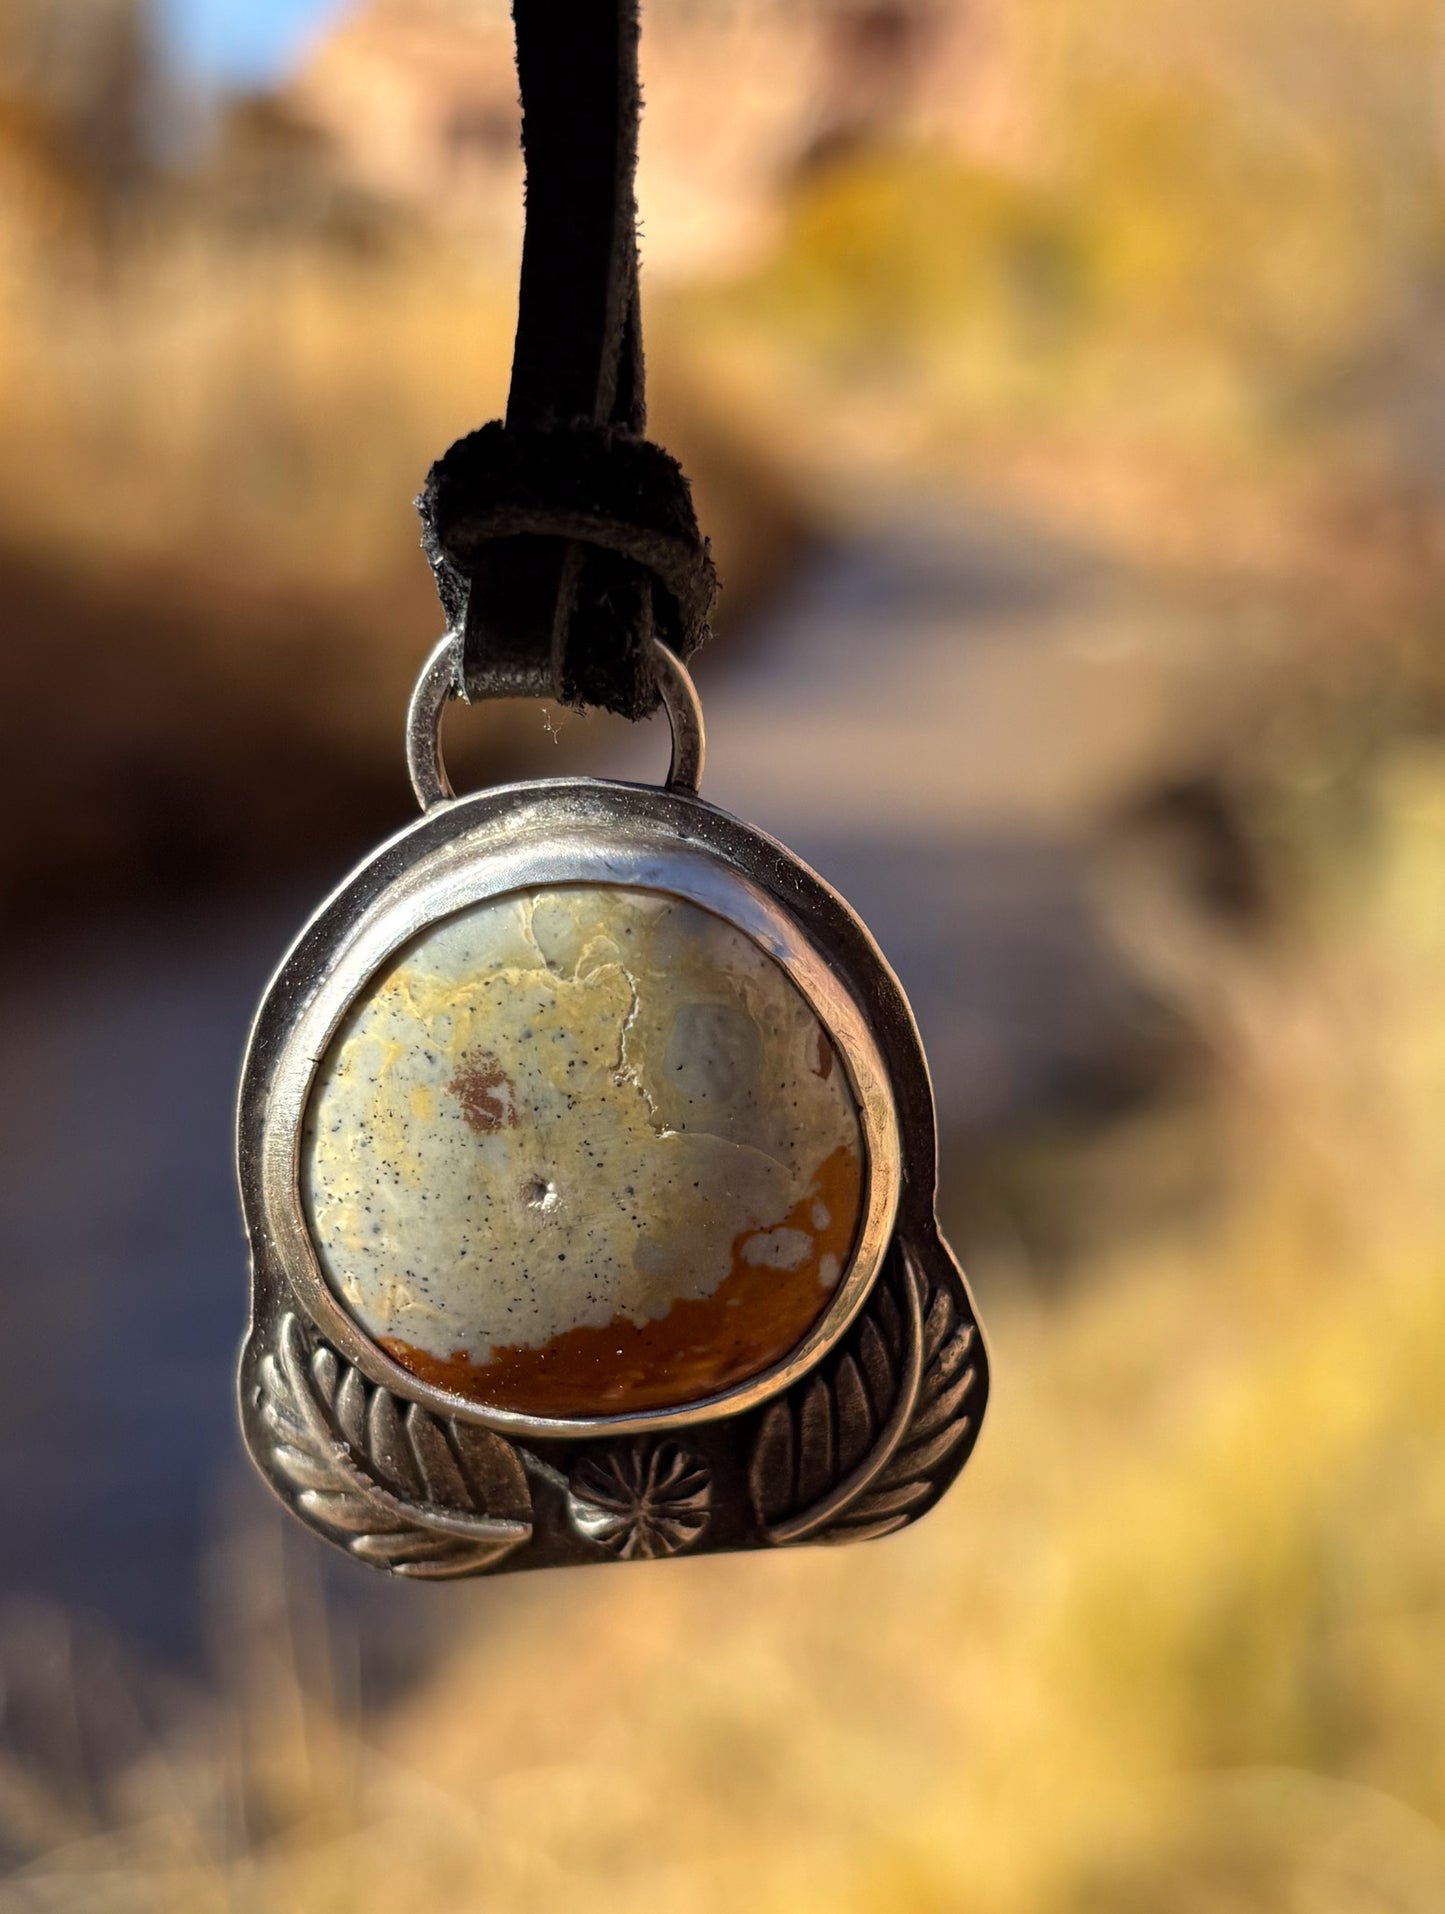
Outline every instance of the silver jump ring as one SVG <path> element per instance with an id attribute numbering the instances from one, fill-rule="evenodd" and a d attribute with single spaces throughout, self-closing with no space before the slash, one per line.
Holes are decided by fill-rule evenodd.
<path id="1" fill-rule="evenodd" d="M 456 796 L 445 767 L 441 743 L 441 722 L 448 701 L 462 695 L 460 633 L 452 631 L 440 639 L 423 668 L 408 706 L 406 733 L 407 768 L 412 787 L 423 812 Z M 697 795 L 704 766 L 705 740 L 701 706 L 693 681 L 682 661 L 657 638 L 652 639 L 653 661 L 658 687 L 671 729 L 671 755 L 665 789 Z"/>

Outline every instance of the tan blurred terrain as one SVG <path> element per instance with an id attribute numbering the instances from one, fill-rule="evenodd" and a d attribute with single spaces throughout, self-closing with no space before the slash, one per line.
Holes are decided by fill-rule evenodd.
<path id="1" fill-rule="evenodd" d="M 228 103 L 200 156 L 161 163 L 142 9 L 100 0 L 63 0 L 75 31 L 53 36 L 50 8 L 10 1 L 9 88 L 0 69 L 0 398 L 7 427 L 0 467 L 0 581 L 7 613 L 0 700 L 34 719 L 15 728 L 0 774 L 11 806 L 41 787 L 51 798 L 26 834 L 7 834 L 0 872 L 17 902 L 219 868 L 223 873 L 269 865 L 305 814 L 316 847 L 384 828 L 401 794 L 396 745 L 400 713 L 439 620 L 409 501 L 450 439 L 504 409 L 511 338 L 521 177 L 510 167 L 502 235 L 455 232 L 350 180 L 341 153 L 281 95 Z M 804 502 L 763 438 L 741 434 L 672 361 L 664 343 L 654 360 L 654 428 L 688 463 L 728 584 L 723 628 L 777 580 L 808 531 Z M 485 713 L 470 730 L 505 751 L 510 721 Z"/>
<path id="2" fill-rule="evenodd" d="M 0 996 L 13 1094 L 3 1133 L 22 1214 L 4 1340 L 27 1357 L 0 1386 L 0 1439 L 45 1488 L 4 1508 L 21 1545 L 0 1650 L 0 1909 L 28 1910 L 625 1909 L 941 1914 L 1434 1914 L 1445 1905 L 1445 1421 L 1443 596 L 1445 555 L 1445 115 L 1439 18 L 1422 0 L 1132 0 L 651 7 L 641 191 L 655 431 L 692 469 L 738 616 L 699 672 L 711 729 L 710 795 L 786 837 L 860 903 L 912 992 L 939 1077 L 943 1214 L 979 1287 L 999 1388 L 966 1479 L 920 1530 L 872 1548 L 531 1578 L 364 1607 L 210 1474 L 212 1672 L 178 1671 L 88 1620 L 87 1576 L 151 1594 L 119 1519 L 95 1565 L 41 1521 L 113 1450 L 157 1481 L 213 1408 L 241 1290 L 224 1173 L 224 1061 L 266 956 L 323 872 L 404 816 L 399 712 L 436 620 L 407 500 L 448 438 L 501 407 L 509 352 L 518 183 L 503 7 L 452 0 L 356 7 L 272 96 L 224 104 L 210 146 L 167 157 L 137 10 L 83 0 L 93 62 L 41 55 L 46 1 L 7 0 L 0 37 L 0 556 L 7 887 L 51 942 L 18 941 Z M 556 765 L 652 776 L 658 740 L 501 708 L 457 723 L 463 776 Z M 379 1632 L 419 1649 L 382 1699 L 366 1672 Z M 148 1409 L 108 1389 L 107 1336 L 148 1376 Z M 72 1370 L 88 1392 L 64 1445 L 46 1420 Z M 177 1355 L 142 1333 L 145 1308 L 192 1323 Z M 176 1521 L 158 1486 L 138 1529 L 161 1555 Z"/>

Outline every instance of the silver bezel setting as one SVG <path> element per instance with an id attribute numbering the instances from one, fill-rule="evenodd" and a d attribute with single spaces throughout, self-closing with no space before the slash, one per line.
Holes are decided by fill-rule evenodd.
<path id="1" fill-rule="evenodd" d="M 252 1458 L 275 1494 L 316 1533 L 359 1560 L 406 1578 L 436 1580 L 610 1560 L 873 1539 L 911 1524 L 940 1498 L 971 1452 L 988 1399 L 988 1356 L 967 1286 L 937 1223 L 935 1113 L 926 1063 L 906 998 L 866 929 L 842 899 L 779 843 L 698 799 L 705 744 L 701 712 L 687 669 L 654 639 L 654 667 L 674 746 L 665 789 L 580 779 L 507 786 L 456 799 L 441 756 L 441 718 L 461 687 L 458 638 L 449 633 L 427 660 L 407 714 L 407 767 L 424 816 L 369 857 L 315 913 L 272 978 L 253 1027 L 241 1084 L 237 1160 L 252 1261 L 251 1318 L 238 1376 L 242 1430 Z M 326 1282 L 306 1221 L 299 1176 L 305 1115 L 317 1070 L 344 1015 L 383 965 L 421 931 L 472 904 L 519 890 L 577 882 L 622 884 L 687 899 L 734 925 L 782 965 L 830 1033 L 855 1095 L 866 1153 L 864 1210 L 852 1254 L 828 1308 L 787 1358 L 728 1390 L 670 1408 L 588 1418 L 541 1418 L 483 1405 L 423 1382 L 374 1343 Z"/>
<path id="2" fill-rule="evenodd" d="M 775 1396 L 826 1354 L 853 1322 L 877 1274 L 893 1231 L 899 1195 L 901 1144 L 888 1073 L 865 1014 L 836 969 L 757 878 L 706 845 L 701 834 L 678 829 L 692 812 L 721 817 L 697 799 L 589 779 L 504 787 L 438 805 L 361 867 L 323 908 L 283 962 L 260 1012 L 245 1075 L 265 1067 L 268 1090 L 258 1129 L 243 1142 L 241 1178 L 270 1251 L 295 1301 L 331 1345 L 370 1380 L 431 1410 L 516 1437 L 647 1434 L 739 1414 Z M 606 885 L 657 892 L 696 904 L 738 928 L 778 963 L 807 1000 L 839 1051 L 856 1102 L 866 1153 L 863 1209 L 849 1262 L 816 1325 L 786 1358 L 726 1390 L 685 1404 L 626 1414 L 551 1419 L 485 1404 L 421 1380 L 377 1346 L 326 1280 L 307 1223 L 300 1179 L 302 1131 L 316 1071 L 345 1015 L 388 961 L 423 931 L 470 906 L 508 894 L 571 884 Z M 658 799 L 670 814 L 671 832 L 642 827 Z"/>

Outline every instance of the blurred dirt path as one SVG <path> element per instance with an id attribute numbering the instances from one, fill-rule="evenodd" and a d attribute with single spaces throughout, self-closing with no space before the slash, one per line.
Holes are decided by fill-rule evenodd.
<path id="1" fill-rule="evenodd" d="M 940 508 L 882 520 L 804 566 L 786 600 L 726 657 L 700 658 L 697 674 L 709 734 L 704 796 L 779 836 L 848 897 L 870 925 L 908 990 L 933 1062 L 943 1126 L 957 1136 L 993 1130 L 1063 1097 L 1107 1092 L 1148 1011 L 1102 940 L 1091 898 L 1090 859 L 1095 842 L 1121 808 L 1193 764 L 1223 719 L 1223 701 L 1210 680 L 1207 620 L 1138 577 L 1105 567 L 1006 519 Z M 626 739 L 611 758 L 617 774 L 655 779 L 661 743 Z"/>

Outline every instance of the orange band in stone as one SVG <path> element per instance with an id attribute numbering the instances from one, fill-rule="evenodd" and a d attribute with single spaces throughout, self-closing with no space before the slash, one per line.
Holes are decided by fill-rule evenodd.
<path id="1" fill-rule="evenodd" d="M 808 1236 L 808 1258 L 789 1270 L 747 1262 L 743 1246 L 757 1234 L 752 1229 L 734 1240 L 731 1271 L 709 1298 L 676 1300 L 662 1318 L 639 1325 L 627 1319 L 568 1330 L 542 1346 L 497 1348 L 480 1364 L 461 1351 L 448 1358 L 436 1357 L 395 1338 L 380 1338 L 381 1347 L 418 1379 L 491 1407 L 548 1417 L 627 1413 L 677 1406 L 710 1396 L 782 1360 L 812 1328 L 837 1286 L 823 1280 L 820 1265 L 827 1256 L 846 1271 L 861 1207 L 862 1168 L 854 1151 L 838 1148 L 824 1161 L 808 1194 L 794 1206 L 781 1225 Z M 828 1220 L 818 1228 L 813 1216 L 820 1205 Z"/>

